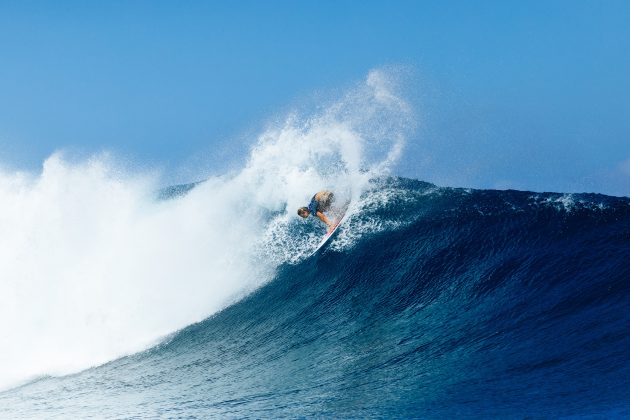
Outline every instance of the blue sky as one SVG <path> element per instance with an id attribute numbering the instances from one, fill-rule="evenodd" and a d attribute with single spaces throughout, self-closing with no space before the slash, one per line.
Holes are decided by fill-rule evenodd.
<path id="1" fill-rule="evenodd" d="M 414 105 L 419 123 L 397 173 L 443 185 L 564 191 L 591 191 L 630 196 L 630 3 L 625 1 L 399 1 L 298 1 L 182 2 L 148 1 L 77 2 L 0 2 L 0 160 L 5 167 L 36 170 L 55 149 L 83 155 L 107 149 L 135 163 L 161 166 L 173 171 L 187 165 L 226 166 L 226 162 L 242 160 L 256 130 L 269 118 L 315 92 L 341 89 L 365 77 L 370 69 L 393 65 L 410 69 L 411 75 L 404 83 L 403 96 Z"/>

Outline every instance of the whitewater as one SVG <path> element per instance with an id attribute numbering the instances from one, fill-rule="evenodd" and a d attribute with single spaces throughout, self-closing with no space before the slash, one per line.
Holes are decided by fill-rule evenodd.
<path id="1" fill-rule="evenodd" d="M 303 259 L 322 232 L 312 229 L 295 236 L 295 209 L 307 203 L 314 191 L 329 187 L 347 199 L 358 198 L 368 179 L 384 174 L 400 155 L 409 118 L 409 106 L 390 90 L 391 79 L 378 70 L 320 111 L 306 116 L 294 114 L 271 124 L 256 140 L 244 167 L 239 171 L 207 179 L 188 194 L 171 200 L 157 199 L 161 188 L 158 174 L 137 172 L 123 167 L 105 153 L 81 162 L 68 162 L 60 152 L 47 159 L 40 174 L 0 172 L 0 274 L 0 328 L 6 341 L 0 348 L 0 390 L 40 376 L 69 374 L 148 348 L 179 329 L 206 318 L 270 280 L 280 263 Z"/>
<path id="2" fill-rule="evenodd" d="M 630 281 L 630 198 L 599 195 L 486 190 L 445 187 L 396 176 L 395 169 L 417 122 L 392 73 L 372 70 L 365 80 L 310 111 L 274 119 L 254 140 L 244 164 L 238 170 L 190 183 L 164 187 L 159 174 L 127 168 L 106 154 L 75 162 L 59 154 L 49 157 L 38 174 L 3 171 L 0 180 L 0 324 L 4 339 L 0 348 L 0 418 L 276 418 L 280 417 L 419 418 L 630 418 Z M 325 230 L 318 222 L 300 219 L 295 212 L 318 190 L 325 188 L 352 202 L 350 217 L 324 249 L 312 255 Z"/>

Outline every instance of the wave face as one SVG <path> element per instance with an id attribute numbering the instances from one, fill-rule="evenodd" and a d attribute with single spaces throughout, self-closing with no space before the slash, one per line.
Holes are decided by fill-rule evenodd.
<path id="1" fill-rule="evenodd" d="M 67 417 L 273 417 L 330 416 L 353 417 L 495 417 L 630 416 L 630 407 L 630 245 L 630 199 L 595 195 L 449 189 L 407 179 L 383 177 L 370 181 L 361 194 L 360 205 L 328 248 L 312 257 L 290 260 L 277 267 L 272 280 L 240 301 L 197 324 L 185 328 L 156 347 L 71 376 L 45 378 L 0 394 L 0 414 L 12 418 L 63 415 Z"/>

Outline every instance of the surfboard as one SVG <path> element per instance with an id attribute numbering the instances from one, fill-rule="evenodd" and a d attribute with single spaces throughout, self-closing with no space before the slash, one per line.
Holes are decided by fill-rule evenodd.
<path id="1" fill-rule="evenodd" d="M 343 224 L 349 215 L 348 209 L 350 203 L 348 202 L 341 207 L 338 211 L 338 216 L 336 217 L 336 221 L 334 227 L 329 231 L 326 234 L 322 239 L 315 250 L 312 255 L 316 253 L 330 240 L 334 237 L 337 231 L 341 224 Z"/>

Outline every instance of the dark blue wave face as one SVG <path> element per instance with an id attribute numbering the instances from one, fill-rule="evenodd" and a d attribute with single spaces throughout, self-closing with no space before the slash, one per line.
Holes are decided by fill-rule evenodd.
<path id="1" fill-rule="evenodd" d="M 393 191 L 389 202 L 355 217 L 402 222 L 403 228 L 363 236 L 353 248 L 343 251 L 326 250 L 299 264 L 280 267 L 276 279 L 242 301 L 199 324 L 179 332 L 167 342 L 152 349 L 73 376 L 46 379 L 0 394 L 0 416 L 128 417 L 211 417 L 347 416 L 356 417 L 495 417 L 630 416 L 630 199 L 592 195 L 539 194 L 513 191 L 477 191 L 442 189 L 416 181 L 389 178 L 374 187 Z"/>

